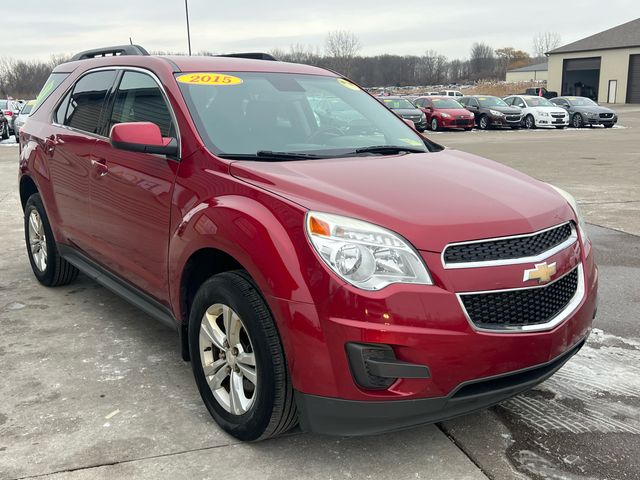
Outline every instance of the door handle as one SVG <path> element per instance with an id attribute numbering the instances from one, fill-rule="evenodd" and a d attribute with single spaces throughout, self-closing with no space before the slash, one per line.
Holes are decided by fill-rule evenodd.
<path id="1" fill-rule="evenodd" d="M 53 155 L 55 148 L 56 143 L 54 135 L 50 135 L 50 136 L 46 138 L 44 143 L 45 147 L 45 151 L 48 155 L 53 156 Z"/>
<path id="2" fill-rule="evenodd" d="M 105 159 L 101 158 L 97 158 L 95 157 L 90 160 L 92 161 L 91 162 L 92 166 L 98 175 L 100 177 L 101 177 L 105 176 L 108 172 L 108 167 Z"/>

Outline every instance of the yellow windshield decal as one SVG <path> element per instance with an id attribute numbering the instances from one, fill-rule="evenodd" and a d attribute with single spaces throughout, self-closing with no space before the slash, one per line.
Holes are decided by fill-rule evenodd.
<path id="1" fill-rule="evenodd" d="M 176 80 L 181 83 L 195 85 L 209 85 L 222 86 L 237 85 L 243 83 L 242 79 L 237 77 L 225 74 L 210 72 L 201 72 L 197 73 L 191 73 L 180 75 Z"/>
<path id="2" fill-rule="evenodd" d="M 361 90 L 356 85 L 344 79 L 340 78 L 337 79 L 338 83 L 339 83 L 345 87 L 354 90 Z"/>
<path id="3" fill-rule="evenodd" d="M 417 146 L 423 145 L 423 143 L 419 141 L 414 139 L 402 138 L 400 140 L 408 145 Z"/>

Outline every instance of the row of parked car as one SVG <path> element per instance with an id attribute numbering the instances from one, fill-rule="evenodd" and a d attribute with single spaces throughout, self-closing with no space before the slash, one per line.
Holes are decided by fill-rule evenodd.
<path id="1" fill-rule="evenodd" d="M 380 101 L 403 118 L 414 122 L 417 130 L 423 132 L 428 129 L 433 131 L 445 129 L 459 129 L 470 130 L 475 127 L 485 130 L 490 128 L 499 127 L 515 129 L 523 128 L 552 127 L 563 129 L 568 126 L 579 128 L 586 126 L 599 125 L 610 128 L 618 122 L 616 111 L 599 105 L 587 97 L 565 96 L 548 99 L 542 96 L 530 95 L 510 95 L 503 98 L 488 95 L 446 96 L 425 95 L 418 97 L 380 97 Z"/>
<path id="2" fill-rule="evenodd" d="M 17 142 L 20 127 L 23 126 L 36 100 L 31 100 L 26 102 L 22 101 L 8 100 L 0 99 L 0 140 L 4 140 L 9 139 L 11 135 L 15 135 Z"/>

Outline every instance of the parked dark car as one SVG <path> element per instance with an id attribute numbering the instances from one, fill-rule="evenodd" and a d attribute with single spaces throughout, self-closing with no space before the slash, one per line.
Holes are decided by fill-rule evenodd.
<path id="1" fill-rule="evenodd" d="M 485 130 L 491 127 L 509 127 L 513 129 L 520 129 L 522 118 L 522 112 L 520 108 L 507 105 L 503 100 L 498 97 L 485 95 L 475 95 L 473 96 L 466 96 L 456 100 L 464 106 L 468 110 L 475 114 L 475 121 L 477 126 L 481 129 Z"/>
<path id="2" fill-rule="evenodd" d="M 540 96 L 549 99 L 559 96 L 557 91 L 549 91 L 543 87 L 534 87 L 532 88 L 527 88 L 525 92 L 521 95 Z"/>
<path id="3" fill-rule="evenodd" d="M 424 132 L 427 127 L 427 121 L 424 113 L 406 98 L 400 97 L 388 96 L 380 99 L 381 102 L 399 116 L 404 119 L 414 122 L 416 129 L 420 132 Z"/>
<path id="4" fill-rule="evenodd" d="M 21 107 L 20 103 L 14 100 L 8 100 L 4 99 L 0 101 L 0 110 L 3 114 L 8 123 L 8 130 L 7 135 L 10 135 L 14 133 L 14 120 L 18 113 Z"/>
<path id="5" fill-rule="evenodd" d="M 8 139 L 10 135 L 9 132 L 9 123 L 3 112 L 0 109 L 0 139 L 5 140 L 3 139 Z"/>
<path id="6" fill-rule="evenodd" d="M 570 114 L 570 125 L 576 128 L 580 128 L 587 125 L 602 125 L 606 128 L 610 128 L 617 123 L 618 119 L 616 112 L 613 110 L 599 105 L 594 101 L 586 97 L 566 96 L 553 98 L 550 101 L 556 105 L 565 109 Z"/>

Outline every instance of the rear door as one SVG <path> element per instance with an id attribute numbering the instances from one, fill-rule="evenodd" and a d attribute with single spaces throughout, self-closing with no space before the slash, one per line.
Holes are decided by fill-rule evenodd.
<path id="1" fill-rule="evenodd" d="M 167 298 L 167 260 L 170 229 L 170 210 L 174 183 L 178 167 L 178 158 L 120 150 L 112 147 L 107 138 L 101 138 L 96 143 L 92 153 L 92 159 L 103 167 L 91 176 L 92 245 L 92 257 L 122 278 L 159 300 Z M 103 128 L 106 136 L 113 125 L 124 122 L 152 122 L 159 127 L 164 137 L 178 137 L 177 130 L 167 99 L 156 78 L 148 72 L 136 70 L 123 70 L 111 99 L 107 119 Z"/>
<path id="2" fill-rule="evenodd" d="M 93 167 L 90 154 L 97 140 L 101 138 L 99 128 L 107 95 L 116 78 L 116 70 L 100 70 L 83 75 L 65 96 L 54 112 L 53 124 L 50 135 L 45 139 L 45 155 L 47 159 L 55 201 L 53 216 L 57 214 L 57 225 L 63 237 L 62 241 L 85 251 L 90 247 L 90 210 L 89 203 L 90 177 Z"/>

